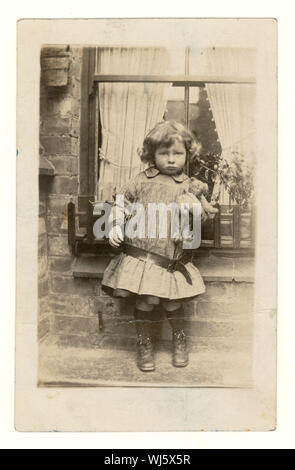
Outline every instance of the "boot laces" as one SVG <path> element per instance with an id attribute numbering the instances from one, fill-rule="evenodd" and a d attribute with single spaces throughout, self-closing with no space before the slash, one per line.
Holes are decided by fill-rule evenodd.
<path id="1" fill-rule="evenodd" d="M 137 343 L 139 346 L 143 346 L 149 348 L 152 346 L 151 340 L 150 337 L 139 334 L 138 336 Z"/>
<path id="2" fill-rule="evenodd" d="M 185 350 L 186 348 L 186 336 L 184 330 L 174 330 L 173 333 L 174 342 L 177 347 L 182 350 Z"/>

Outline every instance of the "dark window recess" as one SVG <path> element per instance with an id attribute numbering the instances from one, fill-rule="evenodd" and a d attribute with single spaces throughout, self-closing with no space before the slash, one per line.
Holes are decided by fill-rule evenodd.
<path id="1" fill-rule="evenodd" d="M 195 136 L 197 140 L 201 143 L 202 148 L 201 149 L 202 154 L 206 155 L 211 153 L 217 155 L 221 155 L 221 146 L 219 141 L 218 136 L 208 98 L 206 88 L 199 88 L 199 98 L 197 104 L 192 103 L 190 104 L 189 127 L 192 132 Z"/>
<path id="2" fill-rule="evenodd" d="M 79 221 L 79 226 L 84 229 L 87 225 L 87 221 L 88 201 L 94 201 L 98 174 L 98 133 L 99 123 L 98 100 L 98 93 L 97 86 L 93 80 L 95 68 L 95 48 L 83 48 L 82 65 L 81 90 L 81 113 L 80 136 L 80 184 L 78 202 L 78 209 L 77 213 Z"/>

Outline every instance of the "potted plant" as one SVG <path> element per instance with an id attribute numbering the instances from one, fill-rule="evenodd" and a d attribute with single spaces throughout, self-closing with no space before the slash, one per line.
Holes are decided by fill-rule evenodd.
<path id="1" fill-rule="evenodd" d="M 237 204 L 241 207 L 242 212 L 245 212 L 249 210 L 249 205 L 253 199 L 254 187 L 254 164 L 246 160 L 243 154 L 232 151 L 229 157 L 220 158 L 217 170 L 220 180 L 224 185 L 229 194 L 231 201 Z"/>
<path id="2" fill-rule="evenodd" d="M 241 152 L 233 151 L 224 156 L 212 153 L 198 156 L 194 162 L 190 172 L 202 181 L 208 184 L 209 191 L 208 198 L 211 199 L 214 191 L 214 186 L 218 180 L 224 186 L 229 195 L 230 201 L 230 205 L 238 205 L 240 209 L 240 235 L 241 239 L 246 239 L 251 237 L 251 205 L 253 201 L 254 189 L 254 162 L 248 160 Z M 215 195 L 215 201 L 218 202 L 218 196 Z M 229 207 L 229 213 L 232 212 L 232 207 Z"/>

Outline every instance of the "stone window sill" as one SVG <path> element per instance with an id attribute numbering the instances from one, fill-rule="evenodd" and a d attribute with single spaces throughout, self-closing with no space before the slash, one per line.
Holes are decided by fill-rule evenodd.
<path id="1" fill-rule="evenodd" d="M 229 258 L 223 257 L 210 255 L 210 256 L 197 259 L 195 263 L 199 270 L 205 282 L 216 282 L 220 281 L 225 282 L 245 282 L 254 283 L 254 257 L 248 257 Z M 105 256 L 85 255 L 76 258 L 73 265 L 73 276 L 76 278 L 93 278 L 102 279 L 104 272 L 112 256 Z"/>

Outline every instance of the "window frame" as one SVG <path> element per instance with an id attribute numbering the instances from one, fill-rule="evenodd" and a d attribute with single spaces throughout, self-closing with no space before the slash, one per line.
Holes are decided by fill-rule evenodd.
<path id="1" fill-rule="evenodd" d="M 101 241 L 96 241 L 91 233 L 93 225 L 91 218 L 91 204 L 95 199 L 96 187 L 98 179 L 98 142 L 101 137 L 99 133 L 99 124 L 100 114 L 98 110 L 98 83 L 170 83 L 174 86 L 184 87 L 185 126 L 189 126 L 189 94 L 191 86 L 205 87 L 206 83 L 223 84 L 256 84 L 256 77 L 220 76 L 209 76 L 189 75 L 190 48 L 184 49 L 184 75 L 131 75 L 109 74 L 99 74 L 95 72 L 96 48 L 92 47 L 83 48 L 82 61 L 81 90 L 81 112 L 80 135 L 80 183 L 78 199 L 78 210 L 75 214 L 79 216 L 80 225 L 86 227 L 86 237 L 88 243 L 102 245 Z M 220 221 L 220 212 L 214 218 L 214 235 L 213 246 L 202 247 L 206 250 L 213 250 L 236 254 L 240 252 L 252 255 L 254 251 L 255 216 L 253 207 L 251 226 L 251 247 L 240 247 L 240 208 L 233 205 L 233 247 L 221 246 Z M 71 239 L 73 242 L 73 226 Z M 79 238 L 83 239 L 83 232 Z"/>

